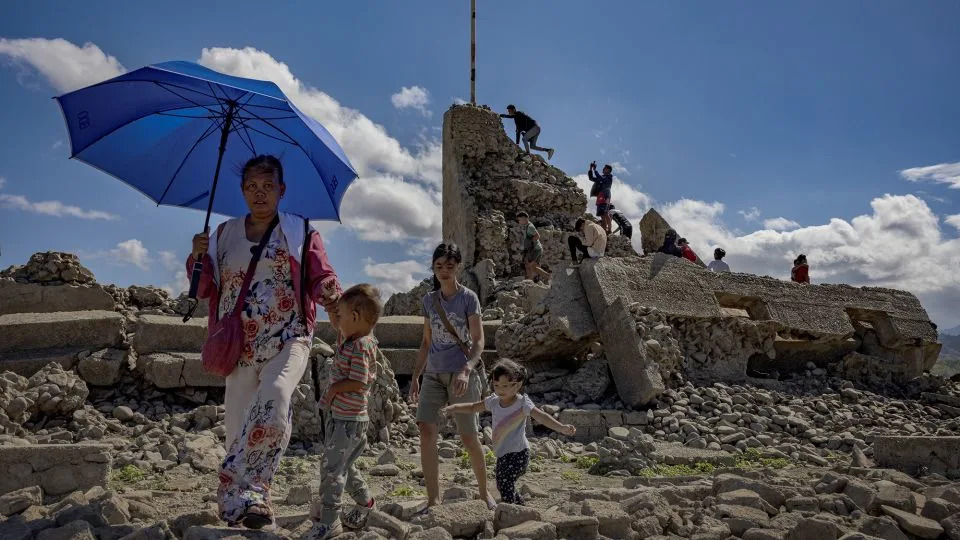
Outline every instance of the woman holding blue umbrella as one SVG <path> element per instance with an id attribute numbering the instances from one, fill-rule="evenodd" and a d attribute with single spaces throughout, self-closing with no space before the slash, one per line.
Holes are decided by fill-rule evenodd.
<path id="1" fill-rule="evenodd" d="M 271 522 L 270 484 L 290 437 L 290 398 L 307 365 L 316 314 L 315 302 L 322 302 L 328 311 L 333 308 L 341 290 L 318 234 L 306 219 L 340 219 L 340 200 L 357 174 L 342 148 L 324 127 L 298 109 L 273 82 L 226 75 L 190 62 L 174 61 L 147 66 L 56 98 L 69 133 L 71 158 L 87 163 L 137 189 L 158 204 L 206 210 L 203 232 L 194 238 L 188 268 L 191 278 L 190 298 L 209 298 L 212 309 L 203 357 L 205 369 L 226 376 L 226 456 L 220 473 L 219 506 L 223 519 L 257 529 Z M 222 164 L 244 164 L 239 184 L 217 190 Z M 211 213 L 234 217 L 209 234 Z"/>
<path id="2" fill-rule="evenodd" d="M 240 313 L 245 341 L 238 365 L 226 378 L 225 417 L 227 455 L 219 475 L 218 504 L 222 516 L 227 523 L 259 528 L 271 523 L 270 484 L 291 435 L 291 398 L 308 364 L 316 313 L 314 300 L 332 309 L 340 289 L 336 276 L 327 259 L 320 235 L 299 216 L 277 212 L 286 189 L 281 162 L 275 156 L 258 156 L 249 160 L 243 168 L 240 187 L 249 210 L 249 215 L 224 222 L 211 236 L 201 232 L 193 238 L 192 252 L 187 262 L 189 270 L 198 259 L 204 262 L 197 296 L 210 299 L 211 313 L 208 322 L 211 335 L 217 321 L 235 309 L 246 278 L 249 282 Z M 246 276 L 253 251 L 262 243 L 263 247 L 251 277 Z M 299 306 L 301 295 L 310 300 Z"/>

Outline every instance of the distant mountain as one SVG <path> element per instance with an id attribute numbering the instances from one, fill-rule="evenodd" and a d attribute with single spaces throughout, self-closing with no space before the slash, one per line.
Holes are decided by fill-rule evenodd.
<path id="1" fill-rule="evenodd" d="M 949 336 L 960 336 L 960 325 L 957 326 L 947 330 L 943 330 L 939 333 Z"/>
<path id="2" fill-rule="evenodd" d="M 949 335 L 945 333 L 941 333 L 938 338 L 943 345 L 940 353 L 938 361 L 931 371 L 936 375 L 952 376 L 953 374 L 960 373 L 960 335 Z M 960 326 L 958 328 L 953 330 L 960 330 Z"/>

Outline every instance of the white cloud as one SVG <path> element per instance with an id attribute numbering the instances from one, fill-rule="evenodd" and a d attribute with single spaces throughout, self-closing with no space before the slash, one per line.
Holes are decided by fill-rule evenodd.
<path id="1" fill-rule="evenodd" d="M 761 215 L 761 211 L 756 207 L 752 207 L 749 211 L 739 210 L 738 213 L 747 221 L 756 221 L 759 217 Z"/>
<path id="2" fill-rule="evenodd" d="M 722 222 L 723 204 L 683 200 L 663 206 L 661 213 L 691 244 L 698 253 L 710 253 L 714 247 L 723 247 L 728 253 L 727 260 L 734 270 L 787 279 L 792 259 L 799 253 L 805 253 L 811 265 L 811 277 L 818 283 L 845 283 L 858 286 L 878 286 L 904 289 L 917 294 L 934 317 L 957 318 L 955 306 L 960 304 L 960 277 L 955 270 L 960 264 L 960 238 L 944 238 L 936 216 L 923 200 L 913 195 L 887 195 L 872 200 L 872 213 L 846 219 L 834 218 L 824 225 L 809 226 L 790 231 L 759 230 L 745 235 L 735 235 Z M 960 220 L 950 216 L 946 222 L 956 225 Z"/>
<path id="3" fill-rule="evenodd" d="M 452 99 L 453 103 L 459 105 L 463 105 L 469 103 L 468 101 L 462 98 L 458 97 L 453 97 Z"/>
<path id="4" fill-rule="evenodd" d="M 611 200 L 615 207 L 633 222 L 637 222 L 652 205 L 653 201 L 651 197 L 615 176 L 611 190 Z M 586 174 L 582 174 L 572 177 L 578 186 L 585 194 L 589 195 L 592 183 Z M 588 199 L 587 210 L 592 213 L 595 209 L 595 199 Z"/>
<path id="5" fill-rule="evenodd" d="M 46 78 L 55 89 L 61 92 L 69 92 L 119 75 L 127 71 L 116 58 L 106 54 L 96 45 L 89 42 L 80 47 L 64 39 L 47 39 L 43 38 L 11 39 L 0 38 L 0 55 L 8 56 L 16 62 L 29 65 Z"/>
<path id="6" fill-rule="evenodd" d="M 149 253 L 140 240 L 136 239 L 130 239 L 117 244 L 116 248 L 109 251 L 110 256 L 114 257 L 119 262 L 123 262 L 132 264 L 144 270 L 149 269 L 149 264 L 151 260 Z"/>
<path id="7" fill-rule="evenodd" d="M 365 274 L 374 280 L 379 288 L 384 299 L 397 292 L 404 292 L 408 291 L 417 285 L 429 274 L 426 264 L 420 261 L 410 260 L 388 263 L 378 263 L 368 258 L 364 267 Z"/>
<path id="8" fill-rule="evenodd" d="M 176 270 L 184 267 L 184 264 L 179 256 L 175 253 L 171 251 L 158 251 L 158 258 L 161 264 L 168 270 Z"/>
<path id="9" fill-rule="evenodd" d="M 442 181 L 442 148 L 439 139 L 423 138 L 413 151 L 405 148 L 382 127 L 357 111 L 344 106 L 328 94 L 297 79 L 286 64 L 255 48 L 248 47 L 243 49 L 221 48 L 204 48 L 199 61 L 202 65 L 228 74 L 274 81 L 302 111 L 322 123 L 343 147 L 360 176 L 351 186 L 343 200 L 341 216 L 346 226 L 354 230 L 365 240 L 395 241 L 400 240 L 419 242 L 429 239 L 433 241 L 439 240 L 441 219 L 440 192 Z"/>
<path id="10" fill-rule="evenodd" d="M 801 225 L 795 221 L 782 217 L 776 217 L 778 218 L 767 219 L 763 221 L 763 226 L 767 229 L 778 231 L 783 231 L 797 228 Z"/>
<path id="11" fill-rule="evenodd" d="M 946 223 L 951 225 L 960 230 L 960 214 L 954 214 L 956 215 L 947 216 L 944 220 Z"/>
<path id="12" fill-rule="evenodd" d="M 414 86 L 410 87 L 402 87 L 400 91 L 391 96 L 391 101 L 394 107 L 401 110 L 407 108 L 412 108 L 418 110 L 425 116 L 430 116 L 431 112 L 426 108 L 430 101 L 429 93 L 426 89 L 419 86 Z"/>
<path id="13" fill-rule="evenodd" d="M 629 176 L 630 172 L 625 166 L 618 161 L 610 162 L 614 175 L 624 175 Z"/>
<path id="14" fill-rule="evenodd" d="M 952 189 L 960 189 L 960 162 L 944 163 L 930 166 L 910 168 L 900 171 L 901 176 L 905 179 L 912 182 L 917 182 L 926 181 L 945 184 Z"/>
<path id="15" fill-rule="evenodd" d="M 75 206 L 67 205 L 59 201 L 41 201 L 35 202 L 29 200 L 25 197 L 18 195 L 0 194 L 0 207 L 12 208 L 39 214 L 57 217 L 74 217 L 84 219 L 93 219 L 114 220 L 118 217 L 109 213 L 97 210 L 86 210 Z"/>

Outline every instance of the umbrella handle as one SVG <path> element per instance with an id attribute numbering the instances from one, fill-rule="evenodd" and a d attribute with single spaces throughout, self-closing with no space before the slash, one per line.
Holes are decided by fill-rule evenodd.
<path id="1" fill-rule="evenodd" d="M 193 266 L 189 291 L 188 296 L 188 302 L 190 302 L 190 306 L 183 318 L 184 323 L 188 321 L 192 316 L 198 304 L 197 295 L 198 290 L 203 267 L 202 260 L 196 260 Z"/>

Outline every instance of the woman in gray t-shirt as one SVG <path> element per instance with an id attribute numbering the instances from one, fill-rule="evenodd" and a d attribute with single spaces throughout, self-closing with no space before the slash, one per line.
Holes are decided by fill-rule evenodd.
<path id="1" fill-rule="evenodd" d="M 433 255 L 434 290 L 424 296 L 422 306 L 425 317 L 423 339 L 418 353 L 410 391 L 410 401 L 418 403 L 417 419 L 420 435 L 422 467 L 429 505 L 439 504 L 439 489 L 438 428 L 441 418 L 440 409 L 449 404 L 476 402 L 482 399 L 483 377 L 480 360 L 484 345 L 483 327 L 481 323 L 479 299 L 474 292 L 458 283 L 457 277 L 462 267 L 462 255 L 455 243 L 439 244 Z M 461 414 L 455 416 L 459 436 L 468 453 L 477 479 L 480 496 L 492 510 L 496 503 L 487 490 L 485 461 L 478 434 L 479 426 L 476 414 Z"/>

